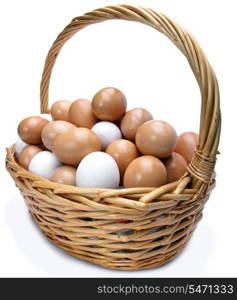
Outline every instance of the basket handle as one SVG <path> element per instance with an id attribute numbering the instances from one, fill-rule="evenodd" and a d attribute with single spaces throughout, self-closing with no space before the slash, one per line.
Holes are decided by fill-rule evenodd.
<path id="1" fill-rule="evenodd" d="M 178 25 L 172 20 L 162 14 L 147 8 L 139 8 L 128 5 L 122 5 L 118 6 L 109 6 L 89 12 L 84 15 L 74 18 L 64 29 L 58 36 L 49 51 L 46 59 L 41 81 L 40 91 L 41 113 L 48 113 L 48 94 L 50 78 L 54 64 L 59 53 L 64 44 L 76 33 L 88 25 L 114 19 L 119 19 L 139 22 L 150 26 L 159 31 L 167 36 L 186 57 L 199 85 L 202 99 L 199 135 L 199 144 L 192 161 L 188 167 L 188 172 L 201 181 L 207 183 L 209 182 L 213 172 L 215 164 L 217 151 L 219 143 L 221 120 L 218 83 L 214 72 L 202 50 L 190 33 Z"/>

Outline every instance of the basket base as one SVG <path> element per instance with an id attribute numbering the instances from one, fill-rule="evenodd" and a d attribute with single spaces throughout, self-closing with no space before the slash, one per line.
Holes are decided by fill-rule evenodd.
<path id="1" fill-rule="evenodd" d="M 122 261 L 110 262 L 104 262 L 104 264 L 101 260 L 91 259 L 86 256 L 80 255 L 68 250 L 66 250 L 68 254 L 79 259 L 83 260 L 101 267 L 114 270 L 132 271 L 136 271 L 155 268 L 160 267 L 168 263 L 174 259 L 182 252 L 186 245 L 186 242 L 183 247 L 177 251 L 174 251 L 168 255 L 167 254 L 164 258 L 164 255 L 162 261 L 157 261 L 157 258 L 152 259 L 154 260 L 148 261 L 143 261 L 140 265 L 139 262 L 135 262 L 131 263 L 130 261 L 126 262 Z M 53 242 L 54 244 L 61 248 L 63 248 L 54 241 Z M 48 239 L 52 242 L 50 238 Z"/>
<path id="2" fill-rule="evenodd" d="M 192 231 L 182 240 L 182 244 L 177 243 L 177 247 L 168 252 L 162 253 L 158 255 L 153 256 L 146 259 L 134 260 L 128 259 L 130 258 L 120 260 L 111 258 L 104 255 L 98 258 L 90 257 L 88 253 L 78 248 L 77 250 L 71 248 L 65 245 L 47 231 L 45 231 L 39 226 L 42 232 L 47 239 L 56 246 L 60 248 L 66 252 L 70 255 L 77 258 L 88 262 L 104 268 L 116 270 L 133 271 L 147 269 L 151 269 L 159 267 L 169 262 L 178 256 L 183 250 L 186 246 L 192 236 L 193 231 L 195 230 L 196 226 L 192 228 Z M 38 222 L 37 217 L 33 213 L 29 211 L 32 218 L 37 224 Z M 202 214 L 199 219 L 200 221 Z"/>

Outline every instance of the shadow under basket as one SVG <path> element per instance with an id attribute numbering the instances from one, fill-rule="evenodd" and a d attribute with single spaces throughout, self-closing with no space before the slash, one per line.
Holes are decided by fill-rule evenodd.
<path id="1" fill-rule="evenodd" d="M 214 170 L 220 134 L 220 120 L 219 91 L 216 77 L 207 59 L 197 43 L 189 33 L 167 17 L 150 9 L 122 5 L 105 7 L 85 14 L 72 20 L 59 35 L 53 44 L 47 56 L 41 82 L 41 113 L 48 113 L 48 95 L 49 83 L 53 67 L 60 50 L 66 41 L 87 25 L 113 19 L 119 19 L 135 21 L 148 25 L 166 35 L 186 57 L 200 87 L 202 101 L 199 138 L 199 144 L 185 174 L 179 181 L 155 188 L 103 189 L 73 187 L 55 183 L 33 174 L 22 168 L 17 162 L 14 155 L 14 145 L 7 148 L 6 167 L 22 194 L 33 218 L 50 241 L 72 255 L 84 260 L 109 268 L 127 270 L 134 270 L 158 267 L 177 256 L 186 245 L 202 216 L 202 211 L 211 191 L 215 184 Z"/>

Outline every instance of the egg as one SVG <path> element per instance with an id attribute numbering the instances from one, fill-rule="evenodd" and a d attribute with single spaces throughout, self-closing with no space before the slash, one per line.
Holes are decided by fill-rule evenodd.
<path id="1" fill-rule="evenodd" d="M 18 156 L 21 152 L 28 144 L 24 142 L 23 142 L 19 137 L 14 145 L 15 151 L 15 155 Z"/>
<path id="2" fill-rule="evenodd" d="M 120 119 L 124 114 L 126 112 L 127 102 L 125 95 L 118 89 L 111 87 L 106 87 L 108 88 L 104 88 L 97 92 L 93 98 L 92 103 L 92 109 L 94 114 L 97 118 L 101 120 L 114 121 Z"/>
<path id="3" fill-rule="evenodd" d="M 57 136 L 52 145 L 52 150 L 61 162 L 71 165 L 77 165 L 81 161 L 83 157 L 92 152 L 99 151 L 101 150 L 101 144 L 99 139 L 95 133 L 91 130 L 86 128 L 80 128 L 74 127 L 61 134 Z"/>
<path id="4" fill-rule="evenodd" d="M 119 186 L 120 179 L 119 170 L 117 165 L 115 161 L 109 154 L 102 152 L 93 152 L 84 157 L 79 165 L 77 169 L 76 178 L 76 184 L 78 187 L 99 188 L 103 188 L 114 189 Z"/>
<path id="5" fill-rule="evenodd" d="M 69 116 L 70 122 L 74 124 L 79 127 L 83 127 L 91 129 L 98 121 L 98 120 L 93 114 L 92 110 L 91 103 L 89 100 L 85 99 L 78 99 L 71 104 L 69 111 Z"/>
<path id="6" fill-rule="evenodd" d="M 70 128 L 75 127 L 74 125 L 66 121 L 62 121 L 58 120 L 56 121 L 52 121 L 47 124 L 43 129 L 41 135 L 43 144 L 47 149 L 52 150 L 52 145 L 57 136 L 62 133 L 66 131 Z"/>
<path id="7" fill-rule="evenodd" d="M 38 152 L 31 160 L 28 169 L 30 172 L 36 175 L 41 176 L 45 178 L 50 179 L 55 169 L 59 167 L 61 164 L 57 157 L 52 152 L 48 151 L 40 151 L 42 152 Z"/>
<path id="8" fill-rule="evenodd" d="M 153 117 L 151 113 L 145 109 L 143 108 L 134 108 L 126 113 L 121 122 L 120 126 L 123 136 L 127 139 L 133 141 L 135 141 L 135 138 L 138 127 L 144 123 L 148 121 L 153 119 Z"/>
<path id="9" fill-rule="evenodd" d="M 107 147 L 106 152 L 107 153 L 113 157 L 117 164 L 118 165 L 121 177 L 123 177 L 125 171 L 127 167 L 130 163 L 132 161 L 136 158 L 138 157 L 138 152 L 136 147 L 135 144 L 130 141 L 123 139 L 118 139 L 113 142 Z"/>
<path id="10" fill-rule="evenodd" d="M 121 131 L 120 130 L 114 123 L 106 121 L 102 121 L 100 122 L 99 122 L 92 127 L 92 131 L 99 137 L 101 143 L 102 149 L 103 150 L 105 150 L 107 146 L 117 139 L 121 139 L 122 137 Z"/>
<path id="11" fill-rule="evenodd" d="M 37 116 L 31 116 L 33 117 L 24 118 L 26 119 L 22 120 L 18 126 L 18 134 L 22 140 L 26 143 L 35 145 L 43 143 L 42 142 L 41 137 L 41 133 L 45 125 L 49 123 L 49 121 L 41 117 Z"/>
<path id="12" fill-rule="evenodd" d="M 159 158 L 165 158 L 169 156 L 174 150 L 176 145 L 177 139 L 177 135 L 175 129 L 168 123 L 164 121 L 156 120 L 153 120 L 146 122 L 139 127 L 136 134 L 136 144 L 140 152 L 145 155 L 151 155 L 156 156 Z"/>
<path id="13" fill-rule="evenodd" d="M 166 184 L 167 175 L 165 167 L 161 161 L 157 158 L 152 156 L 141 156 L 132 161 L 128 166 L 125 172 L 123 180 L 123 184 L 125 188 L 146 187 L 158 187 Z"/>
<path id="14" fill-rule="evenodd" d="M 197 133 L 193 132 L 185 132 L 180 135 L 179 135 L 176 146 L 175 151 L 176 152 L 183 156 L 187 163 L 190 163 L 194 154 L 195 149 L 198 144 L 199 140 L 199 136 Z"/>
<path id="15" fill-rule="evenodd" d="M 23 168 L 28 169 L 28 167 L 33 157 L 38 153 L 42 151 L 41 148 L 38 147 L 34 145 L 29 145 L 25 147 L 24 148 L 18 156 L 17 158 L 18 162 Z"/>
<path id="16" fill-rule="evenodd" d="M 58 100 L 60 101 L 56 101 L 51 107 L 51 115 L 53 120 L 61 120 L 70 122 L 69 121 L 69 110 L 71 103 L 70 101 L 64 100 Z"/>
<path id="17" fill-rule="evenodd" d="M 187 167 L 187 163 L 183 157 L 179 154 L 175 152 L 174 152 L 170 155 L 171 156 L 163 161 L 163 162 L 166 168 L 167 176 L 167 183 L 170 183 L 179 180 L 181 177 L 185 172 Z"/>
<path id="18" fill-rule="evenodd" d="M 53 173 L 50 179 L 51 181 L 62 184 L 75 186 L 76 184 L 76 168 L 75 168 L 71 166 L 61 166 L 57 168 L 56 168 Z"/>

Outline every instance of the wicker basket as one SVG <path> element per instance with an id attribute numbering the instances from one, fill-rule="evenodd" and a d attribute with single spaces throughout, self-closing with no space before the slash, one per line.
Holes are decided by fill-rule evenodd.
<path id="1" fill-rule="evenodd" d="M 41 113 L 48 113 L 48 90 L 51 73 L 58 54 L 64 43 L 76 33 L 88 25 L 112 19 L 120 19 L 139 22 L 148 25 L 165 34 L 186 57 L 200 87 L 202 101 L 200 127 L 200 141 L 192 161 L 189 165 L 186 173 L 179 181 L 157 188 L 135 188 L 111 190 L 103 189 L 73 187 L 55 183 L 30 173 L 17 164 L 14 155 L 14 145 L 7 149 L 6 165 L 8 170 L 24 198 L 30 212 L 36 222 L 49 240 L 66 251 L 70 254 L 79 258 L 107 268 L 130 270 L 158 267 L 177 256 L 188 242 L 202 215 L 203 208 L 215 183 L 214 169 L 220 133 L 220 113 L 218 84 L 214 73 L 207 59 L 197 43 L 189 33 L 167 17 L 150 9 L 121 5 L 123 6 L 111 6 L 95 10 L 84 15 L 73 19 L 69 25 L 61 32 L 52 46 L 47 56 L 41 82 Z"/>

